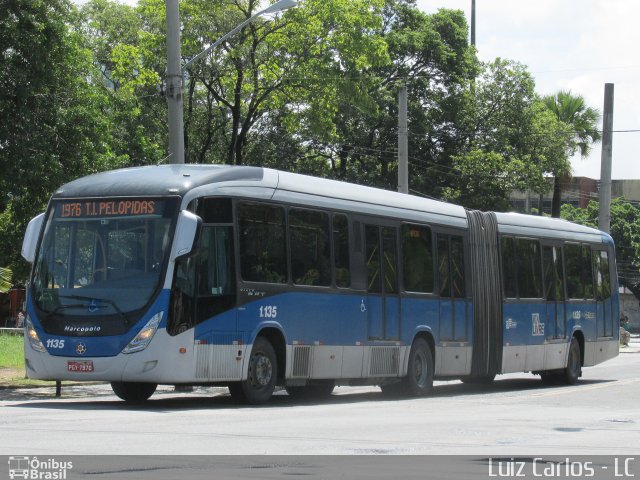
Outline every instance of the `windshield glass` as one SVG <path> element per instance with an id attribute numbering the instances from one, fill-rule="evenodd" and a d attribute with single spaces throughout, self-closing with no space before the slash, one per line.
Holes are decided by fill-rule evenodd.
<path id="1" fill-rule="evenodd" d="M 48 314 L 43 321 L 64 317 L 96 317 L 108 315 L 123 319 L 126 325 L 130 320 L 126 314 L 141 309 L 150 301 L 160 284 L 170 251 L 171 227 L 177 203 L 175 199 L 128 199 L 57 201 L 50 210 L 33 277 L 33 297 L 38 308 Z"/>

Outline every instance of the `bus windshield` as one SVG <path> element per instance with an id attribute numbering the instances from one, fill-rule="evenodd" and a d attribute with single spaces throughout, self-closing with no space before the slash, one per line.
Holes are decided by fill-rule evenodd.
<path id="1" fill-rule="evenodd" d="M 125 324 L 130 323 L 127 314 L 141 309 L 150 301 L 159 287 L 168 259 L 171 241 L 171 227 L 177 204 L 176 199 L 112 199 L 61 201 L 54 203 L 49 213 L 33 275 L 33 296 L 36 307 L 45 313 L 43 321 L 72 317 L 89 320 L 107 316 L 123 319 Z"/>

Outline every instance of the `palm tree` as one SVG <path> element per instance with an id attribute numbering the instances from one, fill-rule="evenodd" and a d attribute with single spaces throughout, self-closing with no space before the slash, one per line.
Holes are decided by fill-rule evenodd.
<path id="1" fill-rule="evenodd" d="M 567 154 L 570 158 L 578 151 L 583 159 L 590 153 L 592 144 L 601 140 L 601 132 L 596 128 L 600 113 L 597 109 L 587 106 L 584 97 L 580 95 L 574 95 L 569 91 L 559 91 L 558 93 L 543 98 L 544 103 L 556 116 L 562 122 L 569 126 L 573 134 L 573 141 L 567 147 Z M 560 217 L 562 187 L 571 177 L 571 171 L 555 172 L 552 206 L 552 217 Z"/>

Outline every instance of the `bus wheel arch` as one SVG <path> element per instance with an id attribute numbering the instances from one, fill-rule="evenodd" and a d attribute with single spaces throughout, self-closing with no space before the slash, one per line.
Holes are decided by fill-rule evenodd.
<path id="1" fill-rule="evenodd" d="M 284 335 L 281 330 L 273 327 L 268 327 L 261 330 L 255 338 L 263 337 L 271 344 L 275 352 L 277 363 L 277 379 L 276 381 L 278 385 L 284 385 L 286 368 L 286 341 Z"/>

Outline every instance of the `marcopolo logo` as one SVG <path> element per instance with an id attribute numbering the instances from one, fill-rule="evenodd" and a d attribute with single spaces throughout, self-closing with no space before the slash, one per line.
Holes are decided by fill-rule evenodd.
<path id="1" fill-rule="evenodd" d="M 73 465 L 71 461 L 59 461 L 55 459 L 49 458 L 39 461 L 38 457 L 18 456 L 10 456 L 8 461 L 9 469 L 9 478 L 12 480 L 18 478 L 36 480 L 67 480 L 67 471 L 72 469 Z"/>

